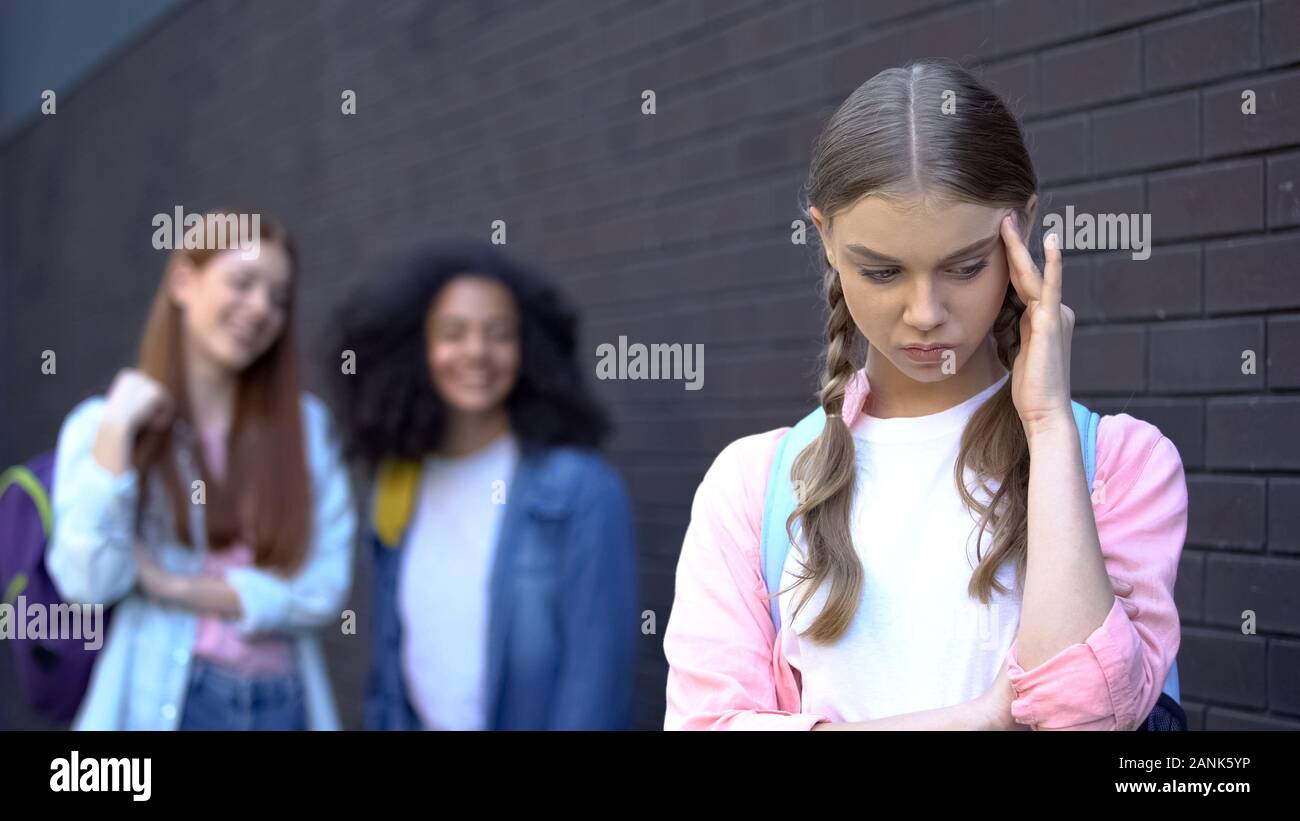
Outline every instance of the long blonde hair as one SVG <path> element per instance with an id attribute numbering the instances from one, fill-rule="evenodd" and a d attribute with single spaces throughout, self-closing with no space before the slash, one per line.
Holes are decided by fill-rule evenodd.
<path id="1" fill-rule="evenodd" d="M 953 201 L 1016 209 L 1023 226 L 1038 183 L 1018 123 L 999 98 L 965 70 L 947 61 L 925 60 L 880 72 L 853 92 L 830 118 L 815 143 L 805 194 L 805 210 L 815 205 L 829 220 L 865 195 L 933 192 Z M 795 614 L 823 584 L 828 584 L 827 600 L 805 635 L 818 643 L 832 643 L 846 631 L 856 613 L 863 590 L 863 568 L 854 547 L 850 523 L 855 489 L 856 457 L 853 438 L 842 416 L 846 390 L 857 369 L 853 353 L 859 334 L 845 301 L 837 272 L 827 264 L 822 283 L 829 310 L 819 402 L 829 416 L 820 435 L 797 456 L 790 476 L 801 493 L 785 527 L 793 543 L 798 523 L 808 550 L 795 586 L 803 586 Z M 994 536 L 990 551 L 979 559 L 968 586 L 968 593 L 987 605 L 994 589 L 1007 592 L 995 575 L 1006 560 L 1015 562 L 1017 584 L 1023 586 L 1027 548 L 1028 447 L 1008 381 L 974 413 L 963 433 L 953 475 L 960 495 L 970 509 L 979 513 L 979 538 L 991 526 Z M 1010 285 L 991 331 L 999 360 L 1009 371 L 1019 348 L 1019 320 L 1025 306 Z M 987 506 L 970 493 L 963 479 L 968 466 L 991 497 Z M 945 114 L 940 108 L 945 99 L 954 99 L 955 109 Z M 1001 483 L 995 492 L 987 484 L 994 477 Z"/>

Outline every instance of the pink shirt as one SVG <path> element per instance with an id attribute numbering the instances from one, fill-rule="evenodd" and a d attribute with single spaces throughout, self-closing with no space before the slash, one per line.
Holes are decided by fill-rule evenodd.
<path id="1" fill-rule="evenodd" d="M 1154 426 L 1125 414 L 1102 417 L 1097 438 L 1093 509 L 1107 574 L 1132 586 L 1132 592 L 1117 598 L 1102 624 L 1082 642 L 1070 646 L 1028 671 L 1018 665 L 1014 641 L 1006 657 L 1008 676 L 1016 693 L 1011 713 L 1018 722 L 1042 729 L 1132 730 L 1142 723 L 1156 703 L 1180 643 L 1180 624 L 1172 592 L 1187 526 L 1187 488 L 1177 448 Z M 675 601 L 663 642 L 668 663 L 666 729 L 807 729 L 829 718 L 801 711 L 801 690 L 770 617 L 761 565 L 760 530 L 767 479 L 776 445 L 787 427 L 736 439 L 721 452 L 698 486 L 677 569 Z M 847 389 L 843 421 L 853 425 L 869 387 L 864 370 L 859 370 Z"/>
<path id="2" fill-rule="evenodd" d="M 245 676 L 264 676 L 284 674 L 293 668 L 292 642 L 287 637 L 271 634 L 252 636 L 241 636 L 237 622 L 212 615 L 199 615 L 193 655 L 219 664 Z M 203 558 L 200 574 L 209 577 L 224 578 L 228 568 L 253 566 L 253 553 L 248 545 L 242 541 L 216 552 L 209 551 Z M 226 444 L 220 430 L 207 430 L 201 433 L 208 467 L 214 476 L 220 480 L 224 475 L 226 460 Z"/>

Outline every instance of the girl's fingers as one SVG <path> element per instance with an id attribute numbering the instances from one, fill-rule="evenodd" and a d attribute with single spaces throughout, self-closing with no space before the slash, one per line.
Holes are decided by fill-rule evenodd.
<path id="1" fill-rule="evenodd" d="M 1012 222 L 1014 218 L 1008 215 L 1003 221 L 1001 230 L 1007 254 L 1010 279 L 1022 302 L 1027 306 L 1033 301 L 1041 298 L 1042 285 L 1039 273 L 1027 249 Z"/>
<path id="2" fill-rule="evenodd" d="M 1042 282 L 1042 297 L 1050 315 L 1055 312 L 1059 311 L 1061 301 L 1062 285 L 1062 254 L 1059 244 L 1059 238 L 1054 234 L 1048 234 L 1044 239 L 1045 270 Z"/>

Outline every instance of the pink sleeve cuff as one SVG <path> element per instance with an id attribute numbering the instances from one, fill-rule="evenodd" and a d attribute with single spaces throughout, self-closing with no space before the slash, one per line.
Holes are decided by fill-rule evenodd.
<path id="1" fill-rule="evenodd" d="M 791 713 L 756 710 L 744 713 L 731 722 L 730 728 L 734 730 L 783 731 L 810 731 L 816 724 L 829 721 L 826 717 L 809 713 Z"/>
<path id="2" fill-rule="evenodd" d="M 811 731 L 816 724 L 831 721 L 827 717 L 809 713 L 795 713 L 761 709 L 734 710 L 711 714 L 698 713 L 688 716 L 670 716 L 665 725 L 665 730 L 694 731 L 723 730 L 734 731 Z"/>
<path id="3" fill-rule="evenodd" d="M 1017 722 L 1045 729 L 1094 729 L 1098 730 L 1133 729 L 1138 722 L 1133 710 L 1134 696 L 1131 683 L 1142 678 L 1141 645 L 1120 599 L 1116 598 L 1104 622 L 1082 642 L 1064 648 L 1054 656 L 1028 671 L 1022 668 L 1017 659 L 1018 638 L 1008 652 L 1008 677 L 1017 695 L 1012 704 L 1012 716 Z"/>

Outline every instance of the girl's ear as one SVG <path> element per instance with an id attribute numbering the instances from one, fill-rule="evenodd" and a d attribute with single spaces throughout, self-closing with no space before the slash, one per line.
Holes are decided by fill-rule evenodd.
<path id="1" fill-rule="evenodd" d="M 824 251 L 829 265 L 833 268 L 835 267 L 832 256 L 830 239 L 828 235 L 828 226 L 824 214 L 814 206 L 809 208 L 809 213 L 819 234 Z"/>
<path id="2" fill-rule="evenodd" d="M 1029 237 L 1032 233 L 1032 227 L 1036 218 L 1037 207 L 1038 203 L 1038 195 L 1035 193 L 1029 200 L 1023 210 L 1023 220 L 1021 224 L 1021 233 L 1027 243 Z"/>
<path id="3" fill-rule="evenodd" d="M 825 222 L 824 217 L 818 208 L 814 206 L 810 206 L 809 213 L 819 233 L 824 235 Z"/>

